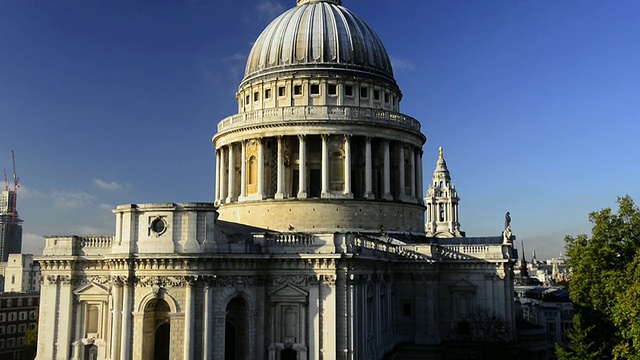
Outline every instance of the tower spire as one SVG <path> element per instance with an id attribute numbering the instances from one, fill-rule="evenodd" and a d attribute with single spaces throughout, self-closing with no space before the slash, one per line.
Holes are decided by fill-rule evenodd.
<path id="1" fill-rule="evenodd" d="M 444 156 L 443 147 L 440 147 L 438 161 L 432 179 L 432 183 L 429 187 L 425 200 L 425 204 L 427 208 L 427 222 L 425 227 L 427 236 L 432 237 L 464 237 L 464 232 L 460 231 L 460 225 L 458 221 L 458 202 L 459 200 L 455 186 L 451 183 L 451 178 Z"/>

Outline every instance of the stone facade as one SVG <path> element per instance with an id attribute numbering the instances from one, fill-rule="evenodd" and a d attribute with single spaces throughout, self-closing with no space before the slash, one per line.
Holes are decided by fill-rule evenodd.
<path id="1" fill-rule="evenodd" d="M 257 40 L 248 59 L 245 76 L 237 92 L 238 113 L 221 120 L 212 141 L 216 149 L 215 203 L 122 205 L 115 210 L 115 236 L 48 236 L 43 254 L 39 259 L 42 271 L 42 303 L 37 359 L 266 359 L 270 360 L 313 359 L 380 359 L 400 344 L 437 346 L 443 341 L 470 335 L 474 330 L 473 315 L 479 309 L 503 318 L 507 328 L 514 329 L 512 237 L 468 238 L 459 230 L 456 193 L 441 155 L 427 199 L 423 199 L 422 148 L 426 140 L 417 120 L 400 112 L 401 92 L 394 79 L 389 59 L 376 33 L 337 0 L 297 0 L 297 5 L 272 22 Z M 442 218 L 424 223 L 425 203 L 434 211 L 447 204 Z M 435 180 L 443 178 L 444 185 L 435 192 Z"/>

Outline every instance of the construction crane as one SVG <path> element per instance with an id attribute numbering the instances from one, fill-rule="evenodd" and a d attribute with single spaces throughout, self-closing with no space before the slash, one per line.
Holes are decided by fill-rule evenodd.
<path id="1" fill-rule="evenodd" d="M 7 179 L 6 168 L 2 169 L 4 170 L 4 177 L 5 187 L 5 191 L 9 191 L 9 184 Z"/>
<path id="2" fill-rule="evenodd" d="M 16 210 L 17 202 L 17 191 L 19 187 L 19 177 L 17 176 L 14 151 L 12 149 L 12 156 L 13 172 L 14 186 L 14 190 L 12 208 L 12 222 L 15 224 L 17 220 L 17 208 Z"/>

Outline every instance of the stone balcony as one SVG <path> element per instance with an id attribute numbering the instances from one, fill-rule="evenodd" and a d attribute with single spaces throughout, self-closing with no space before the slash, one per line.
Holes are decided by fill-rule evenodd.
<path id="1" fill-rule="evenodd" d="M 307 122 L 311 123 L 325 121 L 363 122 L 381 125 L 398 127 L 419 132 L 421 127 L 420 122 L 414 118 L 399 113 L 378 109 L 364 108 L 352 106 L 295 106 L 293 107 L 283 107 L 250 111 L 230 116 L 220 121 L 218 125 L 218 133 L 222 133 L 228 131 L 248 126 L 265 125 L 270 125 L 280 123 L 294 122 L 301 123 Z"/>

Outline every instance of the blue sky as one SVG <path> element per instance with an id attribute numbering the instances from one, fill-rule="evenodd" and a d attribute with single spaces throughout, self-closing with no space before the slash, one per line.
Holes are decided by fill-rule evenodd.
<path id="1" fill-rule="evenodd" d="M 525 243 L 528 259 L 535 248 L 539 257 L 557 257 L 563 250 L 563 235 L 589 232 L 588 212 L 615 205 L 616 196 L 628 194 L 640 202 L 640 141 L 640 41 L 640 1 L 389 0 L 344 0 L 342 4 L 360 16 L 379 34 L 392 60 L 397 81 L 403 92 L 402 112 L 420 120 L 428 140 L 424 148 L 425 181 L 429 181 L 441 145 L 461 199 L 461 226 L 468 236 L 500 235 L 505 211 L 511 211 L 513 232 Z M 210 141 L 219 120 L 237 111 L 234 97 L 252 43 L 271 20 L 295 4 L 295 0 L 117 1 L 0 1 L 0 166 L 11 172 L 11 149 L 15 149 L 20 185 L 18 209 L 24 221 L 24 252 L 41 253 L 43 234 L 114 233 L 112 208 L 123 203 L 212 201 L 214 185 L 214 149 Z"/>

